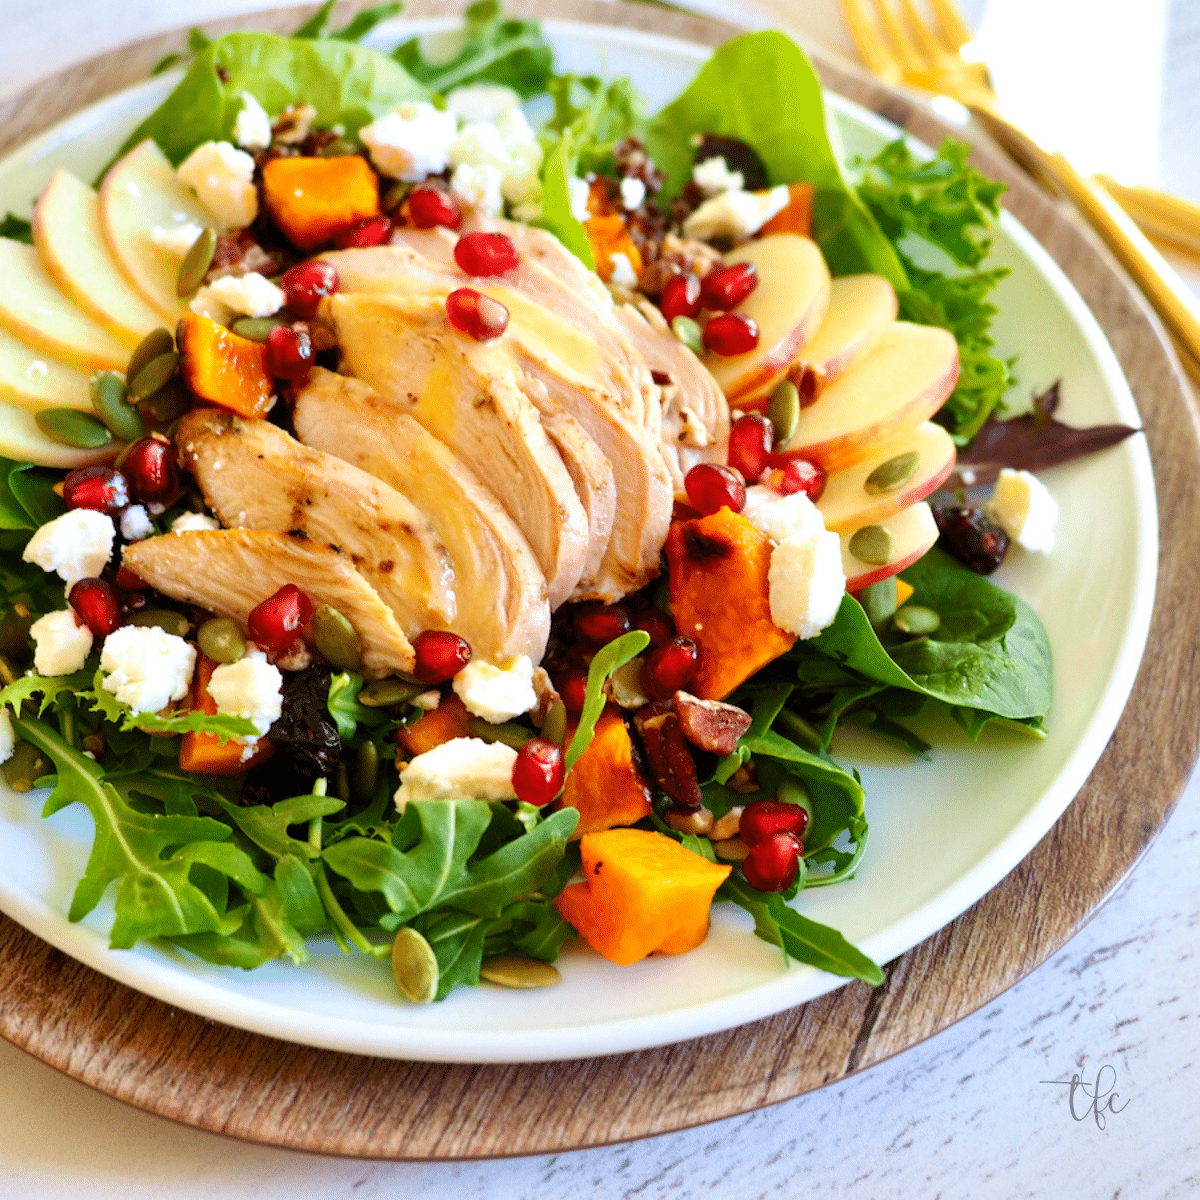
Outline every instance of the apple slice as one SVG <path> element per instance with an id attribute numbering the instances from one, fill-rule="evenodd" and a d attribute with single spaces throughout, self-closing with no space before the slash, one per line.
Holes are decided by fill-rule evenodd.
<path id="1" fill-rule="evenodd" d="M 825 489 L 817 505 L 824 519 L 826 528 L 837 532 L 852 531 L 864 525 L 882 522 L 907 507 L 925 499 L 941 485 L 953 470 L 956 458 L 956 449 L 952 437 L 940 426 L 928 421 L 913 430 L 902 433 L 879 448 L 867 458 L 851 467 L 828 477 Z M 879 490 L 878 483 L 868 490 L 867 479 L 876 471 L 891 461 L 907 455 L 914 455 L 916 459 L 903 482 L 888 490 Z"/>
<path id="2" fill-rule="evenodd" d="M 772 465 L 783 466 L 789 458 L 803 457 L 821 465 L 832 476 L 871 455 L 878 446 L 933 416 L 953 390 L 959 373 L 958 346 L 952 334 L 941 328 L 893 321 L 874 348 L 823 393 L 820 402 L 802 410 L 791 438 L 770 457 Z"/>
<path id="3" fill-rule="evenodd" d="M 48 273 L 60 288 L 85 311 L 115 335 L 133 347 L 162 322 L 159 314 L 130 287 L 118 268 L 103 238 L 97 193 L 65 169 L 59 169 L 51 179 L 35 206 L 32 223 L 34 244 Z"/>
<path id="4" fill-rule="evenodd" d="M 0 327 L 0 401 L 34 413 L 49 407 L 71 407 L 91 412 L 92 407 L 87 376 L 47 356 L 39 354 Z"/>
<path id="5" fill-rule="evenodd" d="M 749 353 L 726 357 L 707 352 L 702 358 L 731 402 L 756 395 L 769 382 L 782 374 L 817 330 L 824 316 L 830 297 L 830 276 L 820 250 L 812 240 L 795 234 L 780 233 L 746 243 L 725 257 L 728 265 L 745 261 L 754 265 L 758 274 L 758 284 L 737 309 L 759 325 L 759 344 Z"/>
<path id="6" fill-rule="evenodd" d="M 38 429 L 32 413 L 0 402 L 0 455 L 18 461 L 30 462 L 42 466 L 71 470 L 80 467 L 112 461 L 122 446 L 115 442 L 101 448 L 88 450 L 71 447 L 50 440 Z"/>
<path id="7" fill-rule="evenodd" d="M 124 370 L 130 355 L 129 347 L 116 338 L 60 291 L 46 272 L 35 247 L 0 237 L 0 326 L 32 349 L 50 356 L 89 375 L 103 369 Z"/>
<path id="8" fill-rule="evenodd" d="M 100 218 L 106 244 L 127 282 L 172 327 L 187 309 L 176 293 L 180 259 L 152 242 L 151 229 L 156 225 L 169 228 L 189 220 L 203 227 L 213 224 L 213 218 L 190 190 L 180 183 L 172 166 L 152 139 L 145 140 L 115 163 L 104 179 L 100 193 Z"/>
<path id="9" fill-rule="evenodd" d="M 887 531 L 891 538 L 892 555 L 886 564 L 872 564 L 861 561 L 850 552 L 849 545 L 852 533 L 848 532 L 841 535 L 842 562 L 847 581 L 847 591 L 857 593 L 867 586 L 887 578 L 907 568 L 929 551 L 938 539 L 938 530 L 930 507 L 927 503 L 919 502 L 877 524 Z"/>

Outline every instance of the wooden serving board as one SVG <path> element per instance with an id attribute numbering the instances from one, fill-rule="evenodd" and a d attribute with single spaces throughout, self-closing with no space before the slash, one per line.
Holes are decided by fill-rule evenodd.
<path id="1" fill-rule="evenodd" d="M 1118 355 L 1143 415 L 1154 465 L 1162 543 L 1171 553 L 1160 562 L 1156 608 L 1145 658 L 1121 722 L 1085 787 L 1043 841 L 1005 880 L 954 922 L 886 967 L 886 983 L 874 991 L 859 982 L 769 1019 L 701 1039 L 635 1054 L 550 1064 L 481 1066 L 411 1063 L 313 1050 L 229 1028 L 144 997 L 71 959 L 0 916 L 0 1034 L 42 1060 L 103 1092 L 166 1118 L 239 1138 L 320 1153 L 391 1159 L 473 1158 L 561 1151 L 669 1132 L 791 1098 L 873 1065 L 940 1031 L 995 998 L 1054 953 L 1112 893 L 1162 827 L 1190 774 L 1200 737 L 1200 678 L 1191 648 L 1200 641 L 1200 596 L 1192 580 L 1200 554 L 1200 449 L 1196 409 L 1173 354 L 1141 299 L 1096 239 L 1012 168 L 1006 159 L 980 145 L 978 167 L 1010 185 L 1004 202 L 1053 255 L 1093 310 Z M 154 61 L 183 42 L 179 33 L 142 42 L 75 67 L 0 106 L 0 149 L 19 144 L 45 126 L 102 96 L 144 78 Z M 714 46 L 738 31 L 727 25 L 650 6 L 576 0 L 510 4 L 515 13 L 630 25 Z M 826 85 L 936 145 L 947 132 L 923 107 L 843 65 L 815 57 Z M 217 24 L 213 32 L 252 27 L 289 31 L 310 9 L 289 9 Z M 408 11 L 419 16 L 456 11 L 457 5 L 416 3 Z"/>

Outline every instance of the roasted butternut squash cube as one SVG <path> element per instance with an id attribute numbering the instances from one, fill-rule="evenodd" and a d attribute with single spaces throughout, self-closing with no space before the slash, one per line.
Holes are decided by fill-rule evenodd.
<path id="1" fill-rule="evenodd" d="M 437 708 L 430 711 L 409 726 L 400 728 L 396 734 L 396 741 L 410 757 L 415 757 L 455 738 L 472 736 L 468 727 L 470 715 L 457 695 L 452 695 L 443 699 Z"/>
<path id="2" fill-rule="evenodd" d="M 339 232 L 360 221 L 380 214 L 378 177 L 362 155 L 348 155 L 330 158 L 292 157 L 271 159 L 263 168 L 262 182 L 265 205 L 281 231 L 301 249 L 311 250 L 327 242 Z"/>
<path id="3" fill-rule="evenodd" d="M 179 763 L 182 769 L 193 773 L 221 775 L 239 774 L 269 759 L 275 750 L 272 744 L 265 736 L 259 740 L 251 756 L 242 761 L 246 746 L 232 739 L 223 742 L 215 733 L 187 732 L 181 739 Z M 199 653 L 188 706 L 211 715 L 217 713 L 217 706 L 207 689 L 217 664 L 213 659 Z"/>
<path id="4" fill-rule="evenodd" d="M 571 840 L 578 839 L 589 833 L 632 824 L 649 816 L 652 811 L 650 788 L 639 770 L 631 737 L 620 711 L 610 705 L 601 715 L 596 726 L 594 738 L 566 778 L 562 798 L 563 805 L 579 809 L 580 818 Z"/>
<path id="5" fill-rule="evenodd" d="M 764 236 L 777 233 L 792 233 L 807 237 L 812 237 L 812 218 L 815 187 L 810 183 L 791 183 L 789 187 L 789 203 L 773 217 L 764 224 L 760 232 Z"/>
<path id="6" fill-rule="evenodd" d="M 273 381 L 266 368 L 266 346 L 241 337 L 205 316 L 189 312 L 178 324 L 177 341 L 181 358 L 180 370 L 187 385 L 201 399 L 226 408 L 248 418 L 264 417 L 275 400 Z"/>

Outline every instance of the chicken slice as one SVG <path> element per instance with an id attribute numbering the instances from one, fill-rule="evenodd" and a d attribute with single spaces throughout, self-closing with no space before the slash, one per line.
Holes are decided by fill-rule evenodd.
<path id="1" fill-rule="evenodd" d="M 238 622 L 245 629 L 249 612 L 287 583 L 296 585 L 318 606 L 328 603 L 346 617 L 359 637 L 363 658 L 361 672 L 368 679 L 413 670 L 414 651 L 392 612 L 346 557 L 329 548 L 276 532 L 239 529 L 174 533 L 130 544 L 125 549 L 122 563 L 152 587 L 168 596 Z"/>
<path id="2" fill-rule="evenodd" d="M 200 408 L 182 417 L 175 437 L 185 464 L 198 481 L 206 499 L 225 526 L 268 530 L 301 537 L 319 545 L 331 545 L 345 555 L 391 609 L 409 639 L 427 628 L 449 628 L 455 616 L 454 576 L 449 553 L 425 516 L 404 495 L 365 472 L 329 454 L 303 446 L 278 427 L 266 421 L 245 419 L 223 409 Z"/>
<path id="3" fill-rule="evenodd" d="M 296 395 L 293 417 L 298 436 L 305 444 L 338 456 L 388 484 L 412 500 L 428 517 L 452 557 L 458 610 L 452 628 L 470 643 L 474 653 L 492 662 L 506 662 L 523 654 L 539 662 L 547 644 L 550 623 L 545 580 L 526 539 L 499 503 L 450 450 L 395 404 L 378 396 L 363 382 L 316 368 Z"/>
<path id="4" fill-rule="evenodd" d="M 504 506 L 528 540 L 546 577 L 549 603 L 554 609 L 568 598 L 581 577 L 588 550 L 588 521 L 565 466 L 541 425 L 537 411 L 524 394 L 511 357 L 497 346 L 479 343 L 450 328 L 442 300 L 428 295 L 370 295 L 337 293 L 321 306 L 334 328 L 346 372 L 366 382 L 383 397 L 399 405 L 455 453 Z"/>

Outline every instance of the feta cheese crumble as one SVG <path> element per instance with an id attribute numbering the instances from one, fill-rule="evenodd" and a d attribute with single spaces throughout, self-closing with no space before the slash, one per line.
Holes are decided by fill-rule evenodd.
<path id="1" fill-rule="evenodd" d="M 218 530 L 222 527 L 219 522 L 212 517 L 202 513 L 184 512 L 171 523 L 171 532 L 178 534 L 189 532 Z"/>
<path id="2" fill-rule="evenodd" d="M 1059 518 L 1059 506 L 1045 485 L 1029 471 L 1004 468 L 999 475 L 992 498 L 985 507 L 986 514 L 1024 549 L 1048 554 L 1053 550 L 1057 523 Z"/>
<path id="3" fill-rule="evenodd" d="M 269 116 L 255 97 L 247 91 L 241 91 L 239 95 L 243 105 L 238 113 L 233 130 L 233 136 L 238 146 L 248 149 L 264 149 L 270 145 L 272 134 Z"/>
<path id="4" fill-rule="evenodd" d="M 400 786 L 393 797 L 398 811 L 403 812 L 409 802 L 466 799 L 475 799 L 491 801 L 513 799 L 512 773 L 518 752 L 503 743 L 488 743 L 476 738 L 454 738 L 415 758 L 402 770 Z"/>
<path id="5" fill-rule="evenodd" d="M 215 668 L 207 687 L 208 693 L 216 704 L 218 712 L 248 718 L 262 736 L 266 734 L 272 725 L 281 716 L 283 676 L 279 669 L 267 661 L 265 654 L 259 650 L 250 650 L 237 663 L 221 665 Z M 257 742 L 257 738 L 239 740 L 243 742 Z"/>
<path id="6" fill-rule="evenodd" d="M 786 184 L 760 192 L 724 191 L 704 201 L 684 222 L 683 230 L 686 237 L 707 240 L 720 237 L 736 239 L 744 238 L 756 232 L 789 203 L 789 193 Z"/>
<path id="7" fill-rule="evenodd" d="M 464 206 L 489 216 L 498 216 L 502 214 L 504 201 L 501 189 L 503 178 L 501 170 L 493 164 L 474 165 L 463 163 L 455 168 L 449 183 L 450 193 Z"/>
<path id="8" fill-rule="evenodd" d="M 727 191 L 742 191 L 744 187 L 744 174 L 739 171 L 731 171 L 723 157 L 717 154 L 693 166 L 692 179 L 709 197 Z"/>
<path id="9" fill-rule="evenodd" d="M 612 267 L 612 270 L 609 281 L 612 285 L 632 290 L 637 286 L 638 278 L 627 254 L 620 252 L 611 252 L 609 256 Z"/>
<path id="10" fill-rule="evenodd" d="M 122 537 L 127 541 L 131 542 L 141 540 L 154 534 L 154 527 L 144 506 L 140 505 L 130 505 L 122 514 L 120 520 L 120 529 Z"/>
<path id="11" fill-rule="evenodd" d="M 221 325 L 228 324 L 234 315 L 234 310 L 217 296 L 210 284 L 201 287 L 189 303 L 189 309 L 193 312 L 206 317 Z"/>
<path id="12" fill-rule="evenodd" d="M 102 681 L 102 687 L 136 712 L 158 712 L 170 702 L 183 699 L 188 693 L 196 660 L 196 649 L 182 638 L 169 634 L 160 628 L 149 626 L 123 626 L 107 636 L 101 654 L 101 668 L 106 674 Z"/>
<path id="13" fill-rule="evenodd" d="M 529 656 L 521 655 L 506 670 L 482 660 L 472 660 L 453 678 L 452 687 L 470 713 L 492 723 L 501 723 L 531 710 L 537 706 L 537 697 L 532 683 L 533 666 Z"/>
<path id="14" fill-rule="evenodd" d="M 35 563 L 47 572 L 56 571 L 69 588 L 81 579 L 98 577 L 111 556 L 115 535 L 115 525 L 109 515 L 89 509 L 74 509 L 40 527 L 27 544 L 22 556 L 24 561 Z"/>
<path id="15" fill-rule="evenodd" d="M 784 496 L 774 488 L 763 485 L 755 485 L 746 488 L 746 499 L 741 515 L 778 544 L 789 537 L 814 538 L 825 532 L 824 522 L 820 512 L 803 491 Z"/>
<path id="16" fill-rule="evenodd" d="M 181 182 L 194 190 L 202 204 L 210 211 L 223 228 L 240 228 L 248 225 L 256 218 L 258 210 L 257 190 L 253 183 L 254 161 L 252 156 L 229 143 L 209 141 L 197 147 L 179 167 L 176 174 Z"/>
<path id="17" fill-rule="evenodd" d="M 427 175 L 442 173 L 449 161 L 449 151 L 457 136 L 457 119 L 453 113 L 439 111 L 426 100 L 406 103 L 361 129 L 358 136 L 368 149 L 372 162 L 381 173 L 392 178 L 413 182 L 424 179 Z"/>
<path id="18" fill-rule="evenodd" d="M 6 762 L 12 757 L 15 746 L 15 733 L 9 715 L 7 707 L 0 709 L 0 763 Z"/>
<path id="19" fill-rule="evenodd" d="M 70 674 L 82 668 L 93 645 L 93 635 L 87 627 L 80 624 L 73 610 L 68 608 L 47 614 L 33 623 L 30 634 L 35 644 L 34 667 L 38 674 L 46 677 Z"/>
<path id="20" fill-rule="evenodd" d="M 591 214 L 588 205 L 590 189 L 586 180 L 571 175 L 567 180 L 571 214 L 574 218 L 582 223 L 590 219 Z"/>
<path id="21" fill-rule="evenodd" d="M 203 231 L 199 225 L 188 220 L 183 224 L 168 228 L 156 225 L 151 228 L 150 237 L 154 245 L 180 258 L 186 255 Z"/>
<path id="22" fill-rule="evenodd" d="M 521 99 L 514 90 L 503 85 L 473 84 L 452 89 L 445 97 L 446 109 L 465 124 L 492 122 L 508 109 L 519 108 Z"/>
<path id="23" fill-rule="evenodd" d="M 260 273 L 250 272 L 240 276 L 227 275 L 217 279 L 203 290 L 210 296 L 236 313 L 255 318 L 271 317 L 285 305 L 286 297 L 283 291 Z"/>
<path id="24" fill-rule="evenodd" d="M 645 199 L 646 195 L 646 187 L 644 182 L 640 179 L 632 177 L 622 179 L 620 186 L 620 194 L 623 208 L 628 211 L 633 211 L 639 208 Z"/>
<path id="25" fill-rule="evenodd" d="M 35 359 L 30 361 L 26 369 L 25 374 L 27 378 L 31 378 L 35 375 L 39 375 L 44 378 L 48 377 L 49 371 L 48 364 L 42 360 Z"/>

